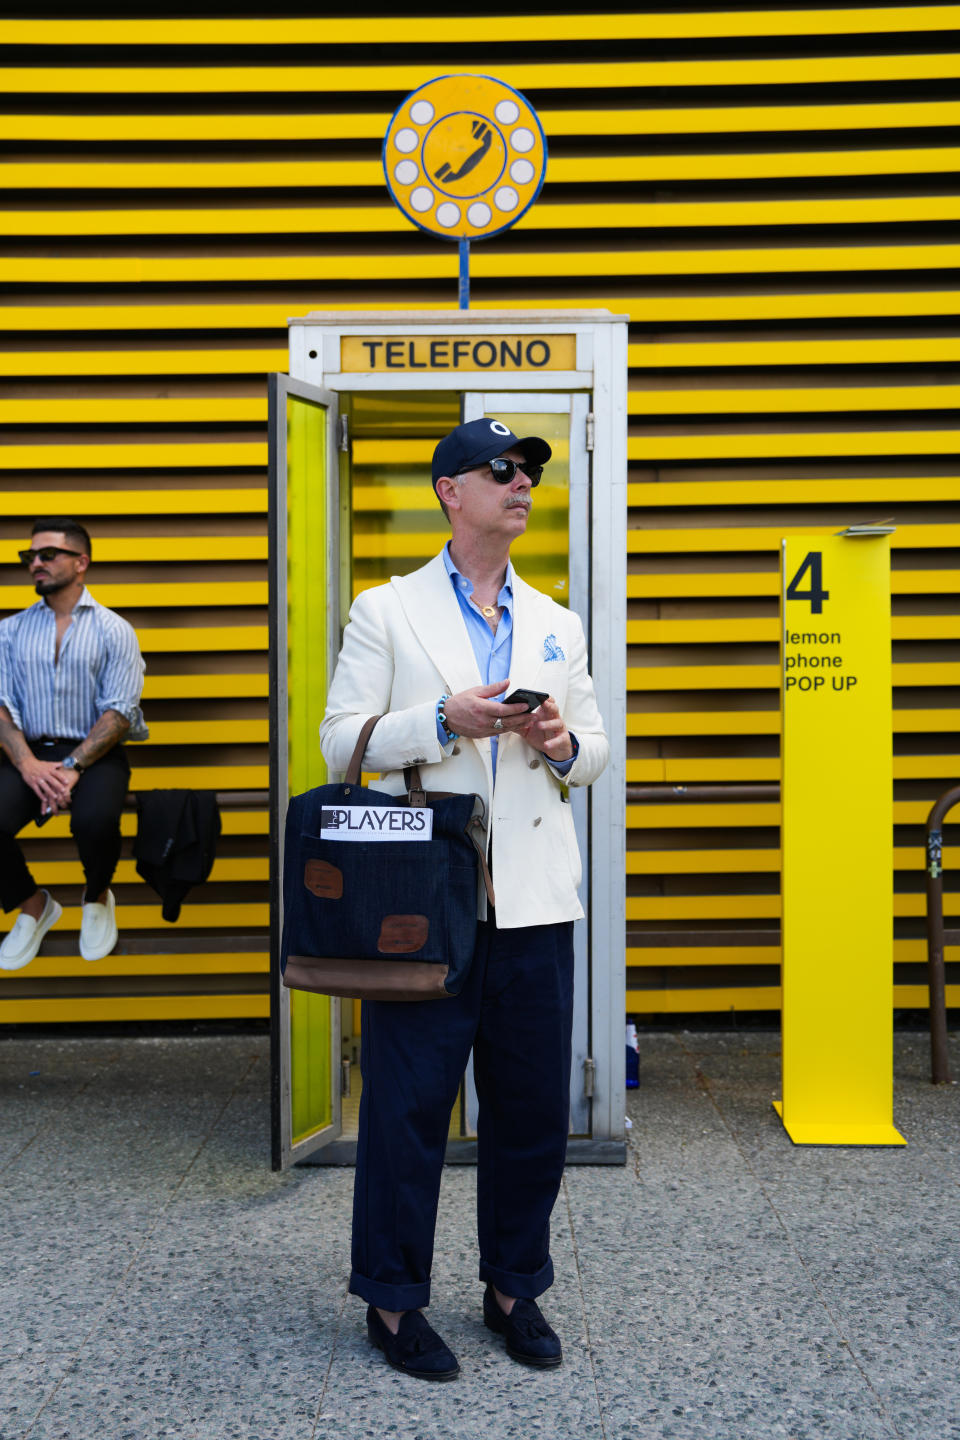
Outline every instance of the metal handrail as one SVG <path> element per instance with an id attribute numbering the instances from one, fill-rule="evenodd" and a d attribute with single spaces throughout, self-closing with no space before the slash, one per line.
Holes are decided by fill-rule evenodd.
<path id="1" fill-rule="evenodd" d="M 947 1037 L 945 993 L 942 847 L 942 826 L 945 816 L 960 800 L 960 786 L 954 786 L 936 801 L 929 814 L 926 827 L 927 924 L 929 1007 L 930 1016 L 932 1084 L 952 1084 L 947 1059 Z"/>

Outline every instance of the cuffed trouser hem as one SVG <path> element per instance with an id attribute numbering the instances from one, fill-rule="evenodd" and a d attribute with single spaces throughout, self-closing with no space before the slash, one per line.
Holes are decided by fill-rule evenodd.
<path id="1" fill-rule="evenodd" d="M 429 1282 L 401 1285 L 391 1285 L 386 1283 L 373 1281 L 352 1270 L 348 1289 L 350 1293 L 357 1295 L 368 1303 L 385 1310 L 394 1311 L 405 1311 L 423 1308 L 429 1304 L 430 1296 L 430 1287 Z"/>
<path id="2" fill-rule="evenodd" d="M 545 1265 L 532 1274 L 519 1274 L 490 1265 L 481 1260 L 479 1270 L 480 1280 L 491 1284 L 504 1295 L 519 1299 L 535 1299 L 550 1287 L 554 1280 L 554 1271 L 552 1259 L 548 1259 Z"/>

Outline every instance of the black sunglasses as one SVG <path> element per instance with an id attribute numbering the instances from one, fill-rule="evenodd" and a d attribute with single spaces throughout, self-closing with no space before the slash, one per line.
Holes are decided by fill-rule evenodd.
<path id="1" fill-rule="evenodd" d="M 21 562 L 28 567 L 37 559 L 45 563 L 52 561 L 59 555 L 79 555 L 83 553 L 70 549 L 65 549 L 60 547 L 48 546 L 37 550 L 29 549 L 18 551 Z"/>
<path id="2" fill-rule="evenodd" d="M 487 462 L 493 478 L 500 485 L 508 484 L 513 481 L 519 470 L 529 479 L 532 489 L 539 485 L 543 471 L 543 465 L 526 462 L 517 462 L 511 459 L 503 457 L 496 457 Z M 463 470 L 456 472 L 458 475 L 468 473 L 479 466 L 470 466 Z"/>

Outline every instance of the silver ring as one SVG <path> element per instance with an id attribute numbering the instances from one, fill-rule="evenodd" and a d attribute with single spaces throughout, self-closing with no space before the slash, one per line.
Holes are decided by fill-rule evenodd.
<path id="1" fill-rule="evenodd" d="M 502 731 L 503 727 L 503 719 L 498 717 L 494 722 L 493 727 L 495 731 Z"/>

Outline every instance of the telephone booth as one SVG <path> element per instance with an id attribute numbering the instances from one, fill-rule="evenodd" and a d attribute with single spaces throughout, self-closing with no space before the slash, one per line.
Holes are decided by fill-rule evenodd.
<path id="1" fill-rule="evenodd" d="M 317 737 L 350 603 L 358 592 L 419 567 L 439 552 L 450 533 L 430 483 L 430 462 L 435 443 L 456 424 L 483 416 L 503 419 L 517 435 L 543 435 L 554 451 L 539 488 L 528 532 L 511 548 L 512 559 L 523 578 L 581 615 L 599 704 L 611 742 L 612 762 L 594 786 L 570 791 L 584 868 L 581 899 L 588 919 L 577 924 L 570 1163 L 621 1163 L 624 1158 L 625 870 L 626 442 L 627 317 L 600 311 L 541 312 L 534 318 L 511 311 L 314 313 L 290 322 L 290 374 L 270 377 L 272 980 L 272 1112 L 274 1168 L 300 1163 L 353 1163 L 359 1096 L 360 1003 L 285 990 L 279 978 L 283 822 L 289 797 L 329 780 Z M 475 1160 L 476 1101 L 469 1065 L 450 1123 L 447 1162 Z"/>

